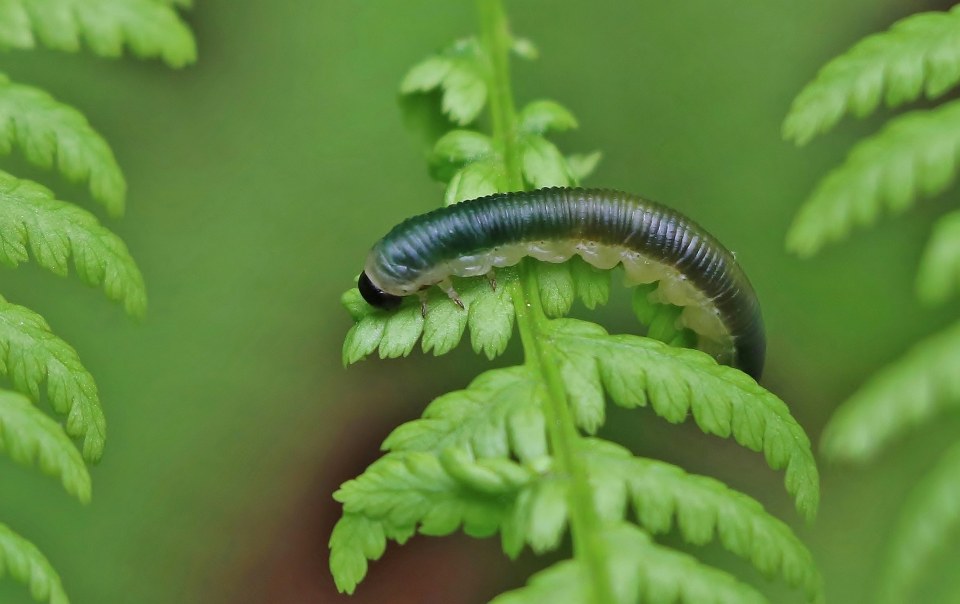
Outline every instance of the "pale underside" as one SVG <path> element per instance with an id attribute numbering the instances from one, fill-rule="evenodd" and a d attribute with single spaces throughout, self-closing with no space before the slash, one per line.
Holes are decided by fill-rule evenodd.
<path id="1" fill-rule="evenodd" d="M 722 360 L 732 353 L 733 347 L 729 331 L 721 319 L 719 311 L 709 298 L 677 269 L 623 246 L 580 240 L 522 242 L 498 246 L 470 255 L 466 255 L 442 262 L 421 273 L 415 281 L 398 283 L 380 273 L 373 255 L 367 260 L 366 273 L 373 283 L 387 293 L 405 297 L 434 285 L 440 285 L 448 294 L 455 295 L 449 282 L 450 276 L 471 277 L 489 274 L 492 269 L 516 265 L 523 257 L 529 256 L 541 261 L 556 263 L 564 262 L 577 255 L 598 269 L 609 270 L 622 263 L 627 286 L 658 282 L 658 288 L 649 296 L 653 302 L 670 304 L 684 308 L 677 321 L 677 327 L 687 327 L 699 336 L 698 347 Z"/>

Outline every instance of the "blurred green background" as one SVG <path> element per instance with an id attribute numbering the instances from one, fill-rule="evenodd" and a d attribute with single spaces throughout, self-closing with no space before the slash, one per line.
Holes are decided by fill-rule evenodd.
<path id="1" fill-rule="evenodd" d="M 94 502 L 83 508 L 63 493 L 55 481 L 1 459 L 0 518 L 36 543 L 54 563 L 75 603 L 338 602 L 326 570 L 326 540 L 339 511 L 329 493 L 375 458 L 380 441 L 394 424 L 413 418 L 434 395 L 463 386 L 490 363 L 463 349 L 439 360 L 416 353 L 409 359 L 340 367 L 340 344 L 351 322 L 339 305 L 371 243 L 402 218 L 438 206 L 442 188 L 428 179 L 421 151 L 402 124 L 395 94 L 399 79 L 416 60 L 476 28 L 472 3 L 437 0 L 279 2 L 200 0 L 187 17 L 197 35 L 201 61 L 183 72 L 131 60 L 107 61 L 43 51 L 4 54 L 4 70 L 17 81 L 38 85 L 82 110 L 112 144 L 131 186 L 126 218 L 107 222 L 126 240 L 147 278 L 151 308 L 145 322 L 130 322 L 98 292 L 31 267 L 2 271 L 4 297 L 42 313 L 97 377 L 110 424 L 106 458 L 94 471 Z M 688 213 L 736 251 L 761 296 L 770 338 L 766 386 L 784 398 L 815 441 L 832 410 L 871 372 L 947 321 L 955 309 L 931 313 L 912 299 L 914 270 L 932 218 L 943 210 L 936 200 L 804 262 L 783 252 L 784 233 L 801 200 L 857 137 L 874 130 L 880 121 L 846 122 L 837 132 L 800 151 L 780 141 L 779 126 L 791 99 L 822 63 L 861 37 L 917 10 L 947 7 L 947 3 L 880 0 L 621 2 L 510 0 L 507 5 L 515 31 L 536 41 L 541 59 L 514 66 L 517 99 L 555 98 L 575 111 L 582 129 L 558 140 L 566 151 L 602 150 L 606 156 L 589 184 L 620 188 L 658 199 Z M 833 602 L 866 602 L 897 509 L 917 476 L 939 453 L 957 426 L 942 424 L 915 435 L 867 469 L 824 467 L 822 512 L 814 526 L 803 526 L 784 492 L 781 475 L 766 468 L 761 457 L 686 426 L 671 426 L 644 412 L 614 413 L 612 436 L 636 450 L 718 477 L 754 496 L 794 527 L 815 552 Z M 503 561 L 495 543 L 455 538 L 391 547 L 354 598 L 355 602 L 477 602 L 520 583 L 542 560 Z M 42 174 L 59 195 L 93 208 L 82 189 Z M 0 581 L 0 602 L 30 602 L 22 586 Z M 747 573 L 779 601 L 799 601 L 798 596 Z M 709 547 L 697 554 L 742 572 Z M 633 329 L 628 316 L 600 317 L 621 329 Z M 19 175 L 38 176 L 15 159 L 5 165 Z"/>

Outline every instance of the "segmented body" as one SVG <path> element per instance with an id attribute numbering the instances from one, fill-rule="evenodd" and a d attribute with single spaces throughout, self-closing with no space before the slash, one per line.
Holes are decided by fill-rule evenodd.
<path id="1" fill-rule="evenodd" d="M 672 209 L 630 194 L 612 190 L 553 188 L 534 191 L 499 194 L 463 202 L 414 217 L 396 226 L 370 250 L 364 272 L 374 286 L 393 296 L 406 296 L 454 276 L 467 277 L 486 274 L 493 268 L 511 266 L 527 255 L 547 262 L 562 262 L 577 254 L 595 266 L 606 270 L 622 263 L 628 283 L 659 283 L 656 295 L 663 301 L 685 307 L 680 320 L 707 341 L 732 351 L 732 358 L 723 359 L 757 378 L 762 372 L 765 353 L 765 336 L 759 304 L 750 282 L 729 251 L 696 223 Z M 718 346 L 704 346 L 716 352 Z"/>

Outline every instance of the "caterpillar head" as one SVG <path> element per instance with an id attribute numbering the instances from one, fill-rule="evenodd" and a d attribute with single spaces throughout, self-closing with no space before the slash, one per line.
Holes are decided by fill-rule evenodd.
<path id="1" fill-rule="evenodd" d="M 385 310 L 389 310 L 397 308 L 401 303 L 402 297 L 387 293 L 373 284 L 365 272 L 362 272 L 358 280 L 358 288 L 365 301 L 372 306 Z"/>

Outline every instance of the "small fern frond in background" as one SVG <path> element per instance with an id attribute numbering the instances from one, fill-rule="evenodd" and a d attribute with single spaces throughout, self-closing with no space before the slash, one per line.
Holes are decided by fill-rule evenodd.
<path id="1" fill-rule="evenodd" d="M 956 179 L 960 141 L 960 101 L 951 101 L 934 108 L 894 117 L 884 129 L 856 145 L 844 164 L 827 175 L 801 209 L 787 237 L 788 248 L 801 255 L 810 255 L 827 243 L 847 235 L 855 226 L 872 224 L 881 212 L 901 213 L 921 197 L 931 197 L 946 191 Z M 922 97 L 937 99 L 960 82 L 960 5 L 947 12 L 924 13 L 905 18 L 885 32 L 867 38 L 823 68 L 817 78 L 798 95 L 784 124 L 784 136 L 801 144 L 833 126 L 848 112 L 862 117 L 874 111 L 884 99 L 893 108 Z M 899 360 L 882 369 L 837 410 L 824 431 L 820 447 L 829 459 L 856 462 L 868 461 L 901 435 L 941 414 L 955 411 L 960 401 L 960 324 L 955 324 L 921 342 Z M 942 464 L 917 486 L 901 516 L 874 599 L 884 602 L 912 601 L 911 592 L 921 574 L 929 568 L 934 554 L 960 519 L 956 505 L 960 482 L 957 478 L 958 458 L 955 447 Z M 960 276 L 960 214 L 952 211 L 938 222 L 923 258 L 916 284 L 918 296 L 927 303 L 943 303 L 956 291 Z"/>
<path id="2" fill-rule="evenodd" d="M 107 426 L 94 379 L 71 346 L 54 335 L 41 315 L 0 298 L 0 373 L 17 392 L 0 390 L 0 450 L 17 463 L 37 466 L 42 472 L 58 477 L 67 491 L 86 504 L 91 498 L 90 476 L 83 461 L 96 462 L 103 454 Z M 59 199 L 48 188 L 0 170 L 0 263 L 12 268 L 30 260 L 58 275 L 67 275 L 72 269 L 85 284 L 101 288 L 108 298 L 121 304 L 129 315 L 142 316 L 146 309 L 146 294 L 142 275 L 122 240 L 102 225 L 92 213 Z M 125 48 L 142 58 L 159 58 L 175 68 L 195 61 L 196 49 L 192 34 L 175 9 L 190 4 L 185 0 L 7 0 L 0 3 L 0 49 L 26 49 L 42 46 L 71 53 L 84 46 L 95 54 L 108 57 L 120 56 Z M 108 144 L 77 110 L 59 102 L 42 90 L 14 82 L 0 73 L 0 154 L 7 155 L 17 149 L 27 161 L 45 170 L 55 170 L 69 181 L 87 184 L 91 197 L 115 217 L 124 212 L 126 181 Z M 66 604 L 67 598 L 53 567 L 31 544 L 0 523 L 0 572 L 29 585 L 33 598 L 53 604 Z M 65 421 L 63 426 L 46 415 L 36 405 L 45 400 Z M 81 440 L 82 454 L 70 437 Z"/>
<path id="3" fill-rule="evenodd" d="M 911 493 L 903 509 L 890 541 L 888 553 L 887 567 L 890 571 L 883 574 L 879 594 L 880 604 L 895 604 L 911 600 L 910 595 L 925 573 L 927 567 L 935 562 L 937 557 L 954 545 L 956 531 L 960 524 L 960 482 L 957 478 L 960 473 L 960 444 L 954 444 L 933 469 L 926 474 Z"/>
<path id="4" fill-rule="evenodd" d="M 823 67 L 814 80 L 798 94 L 783 125 L 783 137 L 802 145 L 818 134 L 828 131 L 846 114 L 863 117 L 872 113 L 884 102 L 891 108 L 913 101 L 924 95 L 930 99 L 939 97 L 960 82 L 960 8 L 956 7 L 949 12 L 922 13 L 903 19 L 887 31 L 867 37 Z"/>
<path id="5" fill-rule="evenodd" d="M 919 343 L 903 357 L 877 373 L 835 413 L 823 434 L 821 445 L 824 454 L 833 459 L 860 462 L 869 460 L 899 436 L 943 413 L 960 407 L 960 348 L 960 322 Z"/>
<path id="6" fill-rule="evenodd" d="M 72 107 L 59 103 L 44 91 L 12 82 L 0 73 L 0 153 L 9 154 L 15 146 L 32 163 L 46 169 L 54 167 L 66 178 L 74 182 L 88 182 L 91 196 L 103 205 L 112 216 L 119 216 L 123 211 L 126 192 L 126 182 L 110 148 L 106 142 L 89 124 L 84 116 Z"/>
<path id="7" fill-rule="evenodd" d="M 188 4 L 176 2 L 162 2 L 155 0 L 44 0 L 40 2 L 29 0 L 4 0 L 0 5 L 0 49 L 31 49 L 40 46 L 62 51 L 78 52 L 83 46 L 95 55 L 112 58 L 122 56 L 125 47 L 139 58 L 159 58 L 172 67 L 182 67 L 196 60 L 196 48 L 192 33 L 169 4 Z"/>
<path id="8" fill-rule="evenodd" d="M 931 197 L 946 190 L 954 181 L 960 146 L 960 101 L 953 101 L 933 110 L 912 112 L 893 119 L 883 131 L 857 144 L 844 163 L 826 176 L 802 207 L 788 233 L 787 244 L 790 250 L 803 256 L 811 255 L 827 243 L 847 235 L 854 227 L 871 225 L 882 211 L 900 213 L 907 209 L 920 197 Z"/>
<path id="9" fill-rule="evenodd" d="M 0 579 L 6 575 L 27 585 L 33 598 L 38 601 L 43 601 L 49 604 L 68 604 L 68 599 L 58 575 L 50 563 L 34 545 L 17 534 L 4 524 L 0 522 Z"/>

